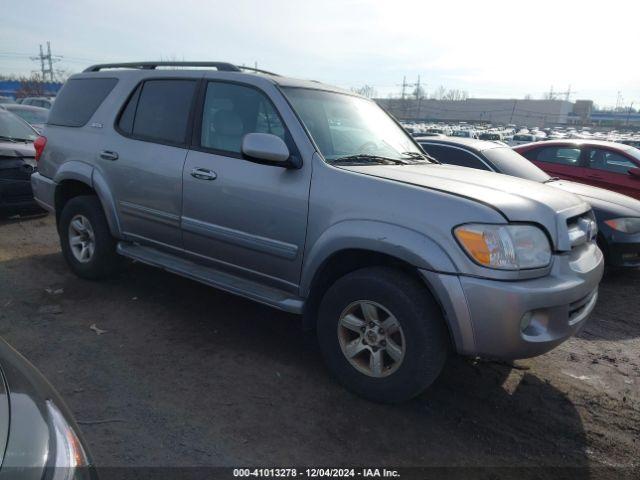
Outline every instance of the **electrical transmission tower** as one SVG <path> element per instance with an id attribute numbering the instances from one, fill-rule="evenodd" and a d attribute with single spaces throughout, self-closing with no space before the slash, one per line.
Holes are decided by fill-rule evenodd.
<path id="1" fill-rule="evenodd" d="M 39 55 L 34 57 L 30 57 L 32 60 L 40 62 L 40 67 L 41 77 L 44 82 L 48 77 L 50 82 L 54 82 L 54 76 L 53 63 L 60 61 L 63 57 L 56 55 L 52 55 L 51 51 L 50 42 L 48 41 L 46 42 L 47 48 L 47 54 L 44 53 L 42 44 L 40 44 L 39 49 Z"/>

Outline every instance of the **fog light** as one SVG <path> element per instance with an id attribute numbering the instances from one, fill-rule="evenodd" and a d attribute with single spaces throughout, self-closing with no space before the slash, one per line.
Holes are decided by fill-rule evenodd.
<path id="1" fill-rule="evenodd" d="M 533 318 L 533 313 L 531 312 L 526 312 L 521 319 L 520 324 L 520 326 L 521 332 L 525 332 L 525 331 L 530 325 Z"/>

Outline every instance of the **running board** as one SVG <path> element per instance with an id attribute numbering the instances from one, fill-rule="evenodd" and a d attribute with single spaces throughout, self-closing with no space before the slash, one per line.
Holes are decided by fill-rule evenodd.
<path id="1" fill-rule="evenodd" d="M 303 299 L 282 290 L 274 288 L 199 264 L 171 254 L 149 247 L 123 242 L 119 242 L 117 246 L 117 252 L 126 257 L 182 276 L 219 289 L 237 295 L 292 313 L 302 314 L 304 303 Z"/>

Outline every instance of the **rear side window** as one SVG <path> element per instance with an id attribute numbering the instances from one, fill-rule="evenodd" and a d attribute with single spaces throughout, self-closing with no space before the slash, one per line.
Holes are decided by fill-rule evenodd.
<path id="1" fill-rule="evenodd" d="M 57 96 L 49 114 L 48 124 L 61 126 L 76 127 L 80 127 L 86 124 L 106 97 L 112 91 L 118 80 L 114 78 L 81 78 L 68 80 Z"/>
<path id="2" fill-rule="evenodd" d="M 536 153 L 531 157 L 526 154 L 527 158 L 543 162 L 552 163 L 570 166 L 579 166 L 579 160 L 581 152 L 580 148 L 564 147 L 546 147 L 534 150 Z"/>
<path id="3" fill-rule="evenodd" d="M 181 145 L 185 143 L 189 117 L 197 82 L 193 80 L 149 80 L 136 89 L 123 111 L 119 120 L 118 126 L 123 133 L 139 139 L 177 145 Z"/>

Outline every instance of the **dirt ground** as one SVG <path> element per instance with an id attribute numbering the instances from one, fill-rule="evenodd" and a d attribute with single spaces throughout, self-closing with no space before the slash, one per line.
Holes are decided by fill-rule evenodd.
<path id="1" fill-rule="evenodd" d="M 497 363 L 452 359 L 437 383 L 421 397 L 400 406 L 385 406 L 364 401 L 340 387 L 325 370 L 313 337 L 300 331 L 298 318 L 136 263 L 119 277 L 101 284 L 78 279 L 69 272 L 60 253 L 52 217 L 0 221 L 0 335 L 33 362 L 62 394 L 81 425 L 98 466 L 291 465 L 324 466 L 539 466 L 588 467 L 587 478 L 607 466 L 638 473 L 640 462 L 640 270 L 606 275 L 595 313 L 582 333 L 545 356 L 516 362 L 516 368 Z"/>

